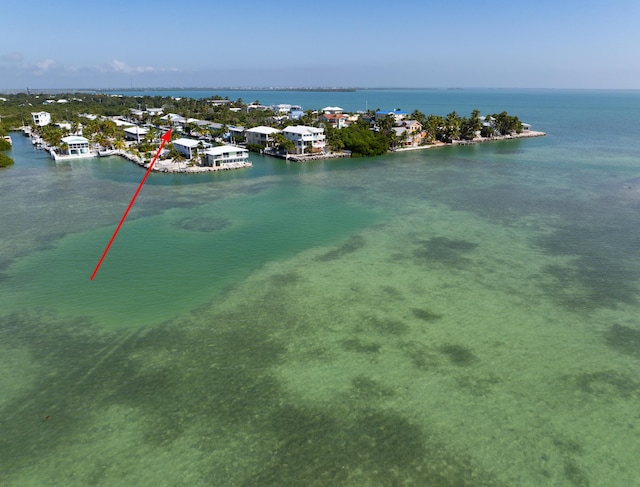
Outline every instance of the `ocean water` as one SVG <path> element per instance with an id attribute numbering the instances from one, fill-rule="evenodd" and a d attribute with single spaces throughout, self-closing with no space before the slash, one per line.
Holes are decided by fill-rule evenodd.
<path id="1" fill-rule="evenodd" d="M 547 137 L 397 153 L 374 158 L 296 164 L 252 155 L 252 169 L 216 174 L 150 176 L 94 281 L 88 279 L 145 171 L 118 157 L 56 164 L 19 134 L 13 134 L 15 165 L 0 172 L 0 485 L 227 485 L 231 486 L 556 485 L 560 486 L 635 485 L 640 481 L 640 288 L 640 138 L 640 92 L 475 90 L 368 90 L 364 92 L 313 94 L 313 104 L 358 109 L 364 99 L 369 107 L 419 109 L 427 113 L 508 111 L 548 133 Z M 307 93 L 289 92 L 279 102 L 304 104 Z"/>

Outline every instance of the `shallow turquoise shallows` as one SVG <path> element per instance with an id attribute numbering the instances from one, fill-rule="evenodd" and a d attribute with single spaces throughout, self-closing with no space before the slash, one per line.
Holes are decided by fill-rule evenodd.
<path id="1" fill-rule="evenodd" d="M 312 108 L 338 105 L 350 111 L 374 107 L 431 113 L 509 112 L 549 135 L 538 138 L 394 153 L 382 157 L 297 164 L 252 154 L 252 169 L 197 175 L 151 174 L 94 280 L 89 279 L 145 171 L 121 158 L 85 159 L 57 165 L 19 133 L 12 134 L 14 166 L 0 171 L 0 485 L 379 486 L 404 485 L 533 486 L 635 485 L 640 477 L 638 401 L 640 397 L 640 137 L 640 92 L 523 90 L 372 90 L 349 93 L 245 92 L 229 96 Z"/>

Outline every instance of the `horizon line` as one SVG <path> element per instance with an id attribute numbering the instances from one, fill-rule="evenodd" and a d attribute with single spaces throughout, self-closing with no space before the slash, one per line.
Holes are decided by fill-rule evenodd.
<path id="1" fill-rule="evenodd" d="M 451 91 L 478 90 L 546 90 L 569 91 L 639 91 L 640 88 L 579 88 L 537 87 L 468 87 L 456 86 L 408 87 L 386 86 L 373 87 L 351 86 L 338 87 L 318 86 L 219 86 L 215 87 L 199 86 L 150 86 L 146 87 L 119 87 L 113 88 L 97 87 L 33 88 L 0 88 L 0 93 L 11 94 L 30 92 L 37 93 L 109 92 L 167 91 L 293 91 L 323 91 L 332 92 L 387 90 L 417 90 L 436 91 L 440 90 Z"/>

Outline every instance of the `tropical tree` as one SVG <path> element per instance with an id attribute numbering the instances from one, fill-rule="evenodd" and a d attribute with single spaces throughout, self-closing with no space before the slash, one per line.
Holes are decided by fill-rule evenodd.
<path id="1" fill-rule="evenodd" d="M 112 146 L 117 150 L 123 150 L 126 148 L 126 144 L 122 138 L 120 137 L 116 137 L 114 141 L 112 142 Z"/>
<path id="2" fill-rule="evenodd" d="M 471 140 L 475 138 L 477 133 L 481 131 L 482 127 L 482 123 L 480 119 L 480 114 L 479 110 L 475 109 L 472 113 L 470 118 L 463 118 L 461 124 L 460 131 L 460 135 L 463 140 Z"/>
<path id="3" fill-rule="evenodd" d="M 443 140 L 444 122 L 445 124 L 444 118 L 438 115 L 430 114 L 427 119 L 423 127 L 426 133 L 425 141 L 428 143 L 433 143 L 438 140 Z"/>
<path id="4" fill-rule="evenodd" d="M 295 151 L 295 146 L 293 142 L 284 136 L 282 133 L 278 132 L 278 133 L 273 134 L 273 145 L 278 151 L 282 151 L 288 153 Z"/>
<path id="5" fill-rule="evenodd" d="M 328 123 L 324 124 L 326 143 L 329 148 L 334 151 L 340 151 L 344 149 L 344 143 L 339 133 L 338 134 L 339 130 L 345 130 L 343 129 L 338 129 L 334 128 L 331 124 Z"/>
<path id="6" fill-rule="evenodd" d="M 7 167 L 13 164 L 14 164 L 14 160 L 5 154 L 0 152 L 0 168 L 5 167 Z"/>
<path id="7" fill-rule="evenodd" d="M 385 134 L 389 132 L 395 123 L 395 118 L 393 114 L 388 114 L 383 117 L 379 119 L 376 119 L 376 124 L 380 132 Z"/>
<path id="8" fill-rule="evenodd" d="M 148 131 L 145 135 L 144 140 L 147 143 L 152 143 L 156 140 L 157 136 L 157 130 L 153 127 L 148 127 Z"/>
<path id="9" fill-rule="evenodd" d="M 425 127 L 427 122 L 427 118 L 424 113 L 423 113 L 419 110 L 415 109 L 412 113 L 411 112 L 410 119 L 418 121 L 423 127 Z"/>
<path id="10" fill-rule="evenodd" d="M 98 132 L 97 134 L 92 134 L 92 138 L 94 142 L 103 147 L 107 147 L 109 144 L 109 140 L 107 136 L 102 132 Z"/>
<path id="11" fill-rule="evenodd" d="M 518 133 L 522 132 L 522 124 L 519 119 L 515 116 L 510 116 L 505 110 L 499 114 L 494 114 L 491 116 L 493 120 L 493 124 L 496 131 L 501 135 L 507 135 L 511 133 Z"/>
<path id="12" fill-rule="evenodd" d="M 46 143 L 52 147 L 58 146 L 63 136 L 62 130 L 57 127 L 51 125 L 47 125 L 40 128 L 40 136 Z"/>

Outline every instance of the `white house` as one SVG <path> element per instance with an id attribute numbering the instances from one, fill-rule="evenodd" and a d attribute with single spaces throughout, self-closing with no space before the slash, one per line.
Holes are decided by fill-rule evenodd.
<path id="1" fill-rule="evenodd" d="M 46 112 L 42 111 L 44 112 L 32 112 L 32 116 L 34 124 L 41 127 L 44 126 L 48 125 L 51 121 L 51 117 L 50 113 Z"/>
<path id="2" fill-rule="evenodd" d="M 178 125 L 179 124 L 183 124 L 187 122 L 186 118 L 180 115 L 172 113 L 170 113 L 160 118 L 162 119 L 160 120 L 168 121 L 169 123 Z"/>
<path id="3" fill-rule="evenodd" d="M 211 147 L 211 144 L 199 140 L 184 138 L 180 138 L 173 141 L 172 142 L 175 148 L 182 154 L 190 160 L 197 151 L 198 147 L 206 148 Z"/>
<path id="4" fill-rule="evenodd" d="M 242 167 L 248 165 L 249 150 L 231 145 L 223 145 L 206 149 L 204 153 L 206 157 L 206 165 L 214 167 L 229 168 Z"/>
<path id="5" fill-rule="evenodd" d="M 273 135 L 280 132 L 280 130 L 270 127 L 263 126 L 259 126 L 249 129 L 245 130 L 246 141 L 248 145 L 249 144 L 260 145 L 264 147 L 270 146 L 273 141 Z"/>
<path id="6" fill-rule="evenodd" d="M 329 107 L 324 107 L 322 110 L 323 113 L 328 114 L 342 114 L 344 110 L 340 107 L 334 106 L 327 106 Z"/>
<path id="7" fill-rule="evenodd" d="M 242 126 L 235 126 L 233 127 L 229 127 L 229 129 L 230 139 L 235 142 L 241 142 L 245 141 L 245 128 Z"/>
<path id="8" fill-rule="evenodd" d="M 88 139 L 84 137 L 72 135 L 73 136 L 68 136 L 61 139 L 62 143 L 66 144 L 66 154 L 70 156 L 94 156 L 90 152 Z"/>
<path id="9" fill-rule="evenodd" d="M 326 137 L 324 134 L 324 128 L 319 128 L 300 125 L 286 127 L 283 131 L 283 135 L 288 139 L 294 143 L 296 154 L 302 154 L 310 152 L 323 152 L 326 144 Z"/>
<path id="10" fill-rule="evenodd" d="M 124 134 L 126 139 L 138 142 L 138 143 L 145 138 L 149 131 L 147 128 L 136 126 L 132 126 L 124 129 Z"/>

